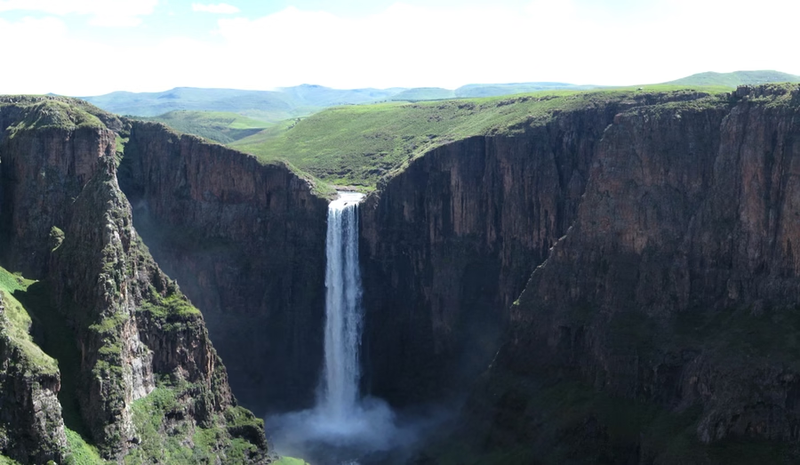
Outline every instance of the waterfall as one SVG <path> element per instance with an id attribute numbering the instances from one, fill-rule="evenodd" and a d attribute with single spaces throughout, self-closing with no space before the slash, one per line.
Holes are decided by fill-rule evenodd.
<path id="1" fill-rule="evenodd" d="M 332 421 L 338 423 L 354 416 L 359 396 L 358 388 L 360 377 L 359 355 L 362 327 L 361 295 L 362 291 L 358 252 L 358 204 L 364 195 L 358 193 L 340 192 L 339 198 L 329 204 L 327 222 L 326 255 L 327 260 L 326 275 L 326 319 L 324 339 L 324 367 L 318 408 Z"/>
<path id="2" fill-rule="evenodd" d="M 365 197 L 359 193 L 339 192 L 339 198 L 329 204 L 327 217 L 326 256 L 326 318 L 324 332 L 324 359 L 316 407 L 311 409 L 267 418 L 266 427 L 271 431 L 276 450 L 280 454 L 296 454 L 308 459 L 313 463 L 323 465 L 357 465 L 363 458 L 378 452 L 394 450 L 403 452 L 416 442 L 421 430 L 425 425 L 424 421 L 407 421 L 405 429 L 397 427 L 393 410 L 383 400 L 368 397 L 362 399 L 359 394 L 360 370 L 359 355 L 361 343 L 363 311 L 361 305 L 362 292 L 358 250 L 359 230 L 358 204 Z"/>

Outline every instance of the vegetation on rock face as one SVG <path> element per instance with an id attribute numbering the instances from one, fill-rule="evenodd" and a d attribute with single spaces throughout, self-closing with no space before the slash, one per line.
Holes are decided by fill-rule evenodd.
<path id="1" fill-rule="evenodd" d="M 0 371 L 0 406 L 0 455 L 7 455 L 26 463 L 30 460 L 44 462 L 50 460 L 59 460 L 65 456 L 66 441 L 60 406 L 56 400 L 59 372 L 57 362 L 45 353 L 34 341 L 31 332 L 33 320 L 29 311 L 16 297 L 22 295 L 34 282 L 0 268 Z"/>
<path id="2" fill-rule="evenodd" d="M 203 408 L 200 403 L 210 401 L 201 397 L 205 387 L 165 377 L 160 380 L 156 389 L 147 396 L 133 403 L 133 420 L 140 438 L 142 446 L 125 457 L 125 464 L 169 463 L 174 464 L 214 464 L 220 457 L 224 463 L 237 464 L 251 463 L 258 455 L 258 447 L 241 433 L 249 427 L 258 435 L 259 428 L 263 429 L 263 421 L 254 417 L 252 413 L 238 407 L 231 407 L 222 414 L 216 414 L 205 423 L 196 425 L 182 420 L 198 408 Z M 227 428 L 218 428 L 219 424 L 228 425 Z M 221 458 L 220 451 L 224 454 Z"/>
<path id="3" fill-rule="evenodd" d="M 66 458 L 65 465 L 105 465 L 110 463 L 102 459 L 96 447 L 88 444 L 80 434 L 67 428 L 66 432 L 68 444 L 68 448 L 70 453 Z"/>
<path id="4" fill-rule="evenodd" d="M 167 427 L 207 430 L 205 462 L 248 463 L 263 462 L 267 448 L 262 425 L 247 411 L 237 407 L 228 385 L 225 369 L 208 339 L 202 316 L 179 291 L 176 284 L 162 273 L 133 229 L 129 203 L 117 185 L 116 170 L 128 136 L 121 120 L 86 103 L 62 97 L 0 96 L 0 153 L 3 163 L 3 220 L 10 226 L 3 228 L 3 264 L 13 269 L 24 268 L 39 280 L 33 281 L 0 269 L 0 363 L 6 376 L 0 378 L 0 440 L 0 452 L 23 463 L 55 461 L 76 464 L 93 464 L 144 457 L 144 463 L 162 462 L 146 455 L 148 450 L 170 450 L 178 457 L 192 457 L 191 439 L 169 444 Z M 177 417 L 155 417 L 172 413 L 156 403 L 165 389 L 186 406 Z M 138 404 L 144 405 L 147 420 L 162 422 L 158 435 L 149 436 Z M 159 381 L 155 396 L 148 395 Z M 170 454 L 164 460 L 175 463 Z M 154 397 L 154 402 L 139 402 Z"/>
<path id="5" fill-rule="evenodd" d="M 43 352 L 39 346 L 35 344 L 30 334 L 32 320 L 28 312 L 14 296 L 15 291 L 25 291 L 34 281 L 11 273 L 0 267 L 0 300 L 6 309 L 0 318 L 6 317 L 8 322 L 4 326 L 5 332 L 16 345 L 21 348 L 26 356 L 25 360 L 38 370 L 44 370 L 50 373 L 58 373 L 58 367 L 55 360 Z"/>
<path id="6" fill-rule="evenodd" d="M 635 88 L 587 92 L 557 91 L 515 96 L 413 103 L 391 103 L 331 108 L 279 129 L 273 128 L 229 144 L 234 148 L 253 154 L 263 161 L 284 159 L 292 166 L 332 184 L 358 186 L 364 190 L 374 189 L 381 178 L 403 169 L 411 160 L 435 147 L 476 135 L 511 134 L 524 130 L 527 126 L 544 124 L 559 113 L 603 104 L 613 100 L 641 104 L 653 104 L 671 100 L 697 100 L 729 90 L 721 87 L 687 89 L 681 86 L 648 86 L 641 90 Z"/>

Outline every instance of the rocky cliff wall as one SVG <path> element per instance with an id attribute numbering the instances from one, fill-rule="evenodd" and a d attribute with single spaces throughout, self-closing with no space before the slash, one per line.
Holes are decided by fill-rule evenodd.
<path id="1" fill-rule="evenodd" d="M 626 109 L 698 99 L 706 95 L 690 92 L 641 94 L 626 98 L 612 97 L 573 111 L 555 112 L 547 122 L 521 125 L 512 134 L 474 137 L 437 148 L 417 159 L 368 198 L 362 212 L 362 260 L 364 268 L 364 304 L 367 311 L 365 350 L 369 366 L 367 384 L 375 394 L 399 404 L 430 400 L 462 390 L 489 364 L 508 322 L 510 305 L 519 295 L 532 271 L 548 256 L 550 248 L 574 222 L 601 139 L 617 113 Z"/>
<path id="2" fill-rule="evenodd" d="M 77 410 L 67 426 L 86 434 L 86 439 L 97 445 L 106 458 L 122 461 L 124 457 L 148 461 L 180 462 L 178 455 L 187 453 L 210 460 L 227 460 L 233 463 L 265 462 L 266 446 L 262 425 L 248 412 L 237 407 L 227 382 L 227 374 L 208 338 L 201 314 L 183 296 L 175 285 L 155 264 L 133 228 L 130 205 L 117 184 L 115 128 L 122 128 L 119 120 L 78 102 L 59 98 L 29 97 L 0 107 L 0 114 L 16 115 L 0 141 L 2 204 L 0 211 L 7 227 L 1 249 L 5 268 L 26 270 L 40 280 L 36 300 L 31 308 L 42 347 L 59 347 L 51 353 L 74 381 L 69 391 L 60 393 L 59 401 L 68 403 L 77 398 Z M 44 323 L 57 314 L 67 327 Z M 25 463 L 30 459 L 10 450 L 3 450 Z M 204 431 L 212 431 L 212 439 L 198 442 Z M 65 333 L 70 335 L 62 346 L 54 346 L 51 341 L 64 339 Z M 37 408 L 17 415 L 38 415 Z M 75 364 L 71 366 L 68 355 L 75 352 Z M 58 392 L 58 373 L 52 390 Z M 11 444 L 24 439 L 10 437 Z M 61 457 L 71 452 L 61 448 Z"/>
<path id="3" fill-rule="evenodd" d="M 694 444 L 767 440 L 776 461 L 797 459 L 789 444 L 799 441 L 797 330 L 798 263 L 794 253 L 800 217 L 796 179 L 800 157 L 800 91 L 794 86 L 740 88 L 730 99 L 630 109 L 617 114 L 598 145 L 574 222 L 532 275 L 519 301 L 511 307 L 510 334 L 470 402 L 473 424 L 483 424 L 481 442 L 506 448 L 524 443 L 548 458 L 571 442 L 576 455 L 561 463 L 607 459 L 615 463 L 753 463 L 768 456 L 757 442 L 728 457 L 723 446 L 705 449 Z M 574 382 L 589 388 L 589 397 L 565 400 Z M 623 407 L 609 415 L 596 399 L 611 398 Z M 635 434 L 627 436 L 614 425 L 626 421 Z M 540 400 L 549 396 L 553 404 L 544 406 Z"/>
<path id="4" fill-rule="evenodd" d="M 262 414 L 269 410 L 287 410 L 310 405 L 313 401 L 322 359 L 322 331 L 324 320 L 325 224 L 327 201 L 313 194 L 309 183 L 281 165 L 264 165 L 249 156 L 192 136 L 178 135 L 159 124 L 133 122 L 121 167 L 123 188 L 135 207 L 136 225 L 159 264 L 181 284 L 181 288 L 203 312 L 216 347 L 226 362 L 232 385 L 242 403 Z"/>
<path id="5" fill-rule="evenodd" d="M 615 111 L 606 108 L 574 115 L 547 126 L 534 128 L 516 137 L 475 137 L 435 149 L 416 161 L 368 200 L 362 209 L 362 261 L 364 268 L 364 305 L 368 313 L 365 339 L 370 387 L 374 393 L 398 403 L 430 400 L 470 381 L 484 368 L 496 349 L 498 338 L 507 320 L 506 310 L 522 289 L 531 270 L 544 259 L 549 248 L 569 227 L 585 183 L 594 147 Z"/>
<path id="6" fill-rule="evenodd" d="M 60 380 L 55 361 L 28 345 L 28 351 L 25 346 L 27 341 L 20 341 L 14 337 L 14 328 L 9 316 L 10 306 L 20 304 L 10 302 L 13 298 L 6 295 L 0 295 L 0 431 L 0 454 L 14 458 L 21 463 L 45 463 L 50 460 L 60 462 L 64 460 L 67 443 L 60 404 L 56 396 L 60 390 Z M 42 359 L 48 359 L 43 363 L 37 363 Z"/>
<path id="7" fill-rule="evenodd" d="M 796 189 L 799 90 L 794 86 L 764 86 L 715 97 L 683 93 L 608 100 L 601 105 L 555 113 L 550 120 L 524 127 L 512 134 L 469 138 L 427 153 L 371 195 L 362 210 L 362 253 L 367 313 L 366 352 L 371 392 L 398 404 L 435 399 L 454 392 L 482 368 L 492 366 L 473 389 L 465 412 L 475 432 L 469 443 L 481 450 L 522 448 L 519 464 L 536 459 L 558 463 L 630 463 L 725 462 L 724 447 L 703 449 L 705 443 L 764 441 L 783 459 L 784 445 L 797 442 L 797 328 Z M 764 459 L 758 444 L 732 461 Z"/>

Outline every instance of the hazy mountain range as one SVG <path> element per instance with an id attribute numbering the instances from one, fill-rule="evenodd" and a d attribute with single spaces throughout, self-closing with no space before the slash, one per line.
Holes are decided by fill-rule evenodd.
<path id="1" fill-rule="evenodd" d="M 182 132 L 199 135 L 223 143 L 229 143 L 257 133 L 279 122 L 310 115 L 327 107 L 393 101 L 419 101 L 487 97 L 553 90 L 584 90 L 601 88 L 593 85 L 580 85 L 558 82 L 530 82 L 526 83 L 470 84 L 454 89 L 434 87 L 373 89 L 339 89 L 307 84 L 268 91 L 179 87 L 167 91 L 138 93 L 121 91 L 98 96 L 81 97 L 85 100 L 109 112 L 162 122 Z M 663 83 L 672 85 L 734 87 L 741 85 L 774 82 L 800 82 L 800 76 L 770 70 L 724 73 L 706 72 Z"/>

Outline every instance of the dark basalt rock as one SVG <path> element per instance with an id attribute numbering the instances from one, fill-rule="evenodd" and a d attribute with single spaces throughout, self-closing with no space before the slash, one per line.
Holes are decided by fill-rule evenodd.
<path id="1" fill-rule="evenodd" d="M 226 415 L 238 408 L 229 388 L 226 371 L 210 342 L 201 315 L 159 269 L 133 229 L 130 205 L 117 184 L 116 134 L 124 127 L 119 120 L 81 102 L 55 97 L 21 97 L 18 102 L 0 101 L 0 120 L 5 131 L 0 138 L 0 172 L 2 235 L 0 258 L 3 266 L 40 280 L 34 318 L 51 306 L 65 326 L 41 329 L 43 338 L 63 331 L 75 337 L 60 349 L 75 353 L 75 367 L 61 364 L 60 369 L 74 369 L 75 384 L 67 395 L 77 397 L 77 422 L 85 424 L 87 440 L 97 445 L 106 459 L 121 461 L 127 455 L 160 448 L 165 437 L 185 432 L 189 439 L 178 439 L 190 451 L 194 428 L 217 430 L 208 453 L 223 461 L 231 451 L 232 426 Z M 36 365 L 19 371 L 19 351 L 0 341 L 3 392 L 12 398 L 3 401 L 0 417 L 0 453 L 23 463 L 42 463 L 51 459 L 61 462 L 68 454 L 60 405 L 54 396 L 60 391 L 60 374 L 39 374 Z M 176 415 L 167 412 L 156 433 L 147 438 L 136 418 L 135 401 L 147 398 L 157 388 L 174 396 Z M 254 421 L 252 427 L 261 431 L 261 440 L 251 431 L 246 440 L 252 442 L 245 463 L 267 463 L 267 449 L 262 426 Z M 146 412 L 150 426 L 155 412 Z M 52 352 L 57 359 L 65 354 Z"/>
<path id="2" fill-rule="evenodd" d="M 159 264 L 180 283 L 182 289 L 202 311 L 215 345 L 226 362 L 232 385 L 242 403 L 260 414 L 268 411 L 289 410 L 312 405 L 322 359 L 322 330 L 324 322 L 325 224 L 327 200 L 312 193 L 311 185 L 281 164 L 263 165 L 250 156 L 191 136 L 175 134 L 160 124 L 133 122 L 121 167 L 121 185 L 134 206 L 134 223 Z"/>
<path id="3" fill-rule="evenodd" d="M 462 432 L 479 451 L 530 446 L 543 461 L 570 444 L 595 444 L 564 463 L 668 463 L 676 459 L 650 440 L 659 422 L 685 422 L 667 434 L 700 444 L 756 440 L 774 445 L 798 443 L 797 378 L 800 360 L 793 334 L 797 333 L 798 264 L 792 248 L 798 242 L 800 203 L 794 178 L 800 132 L 797 85 L 744 88 L 728 96 L 708 97 L 699 94 L 680 100 L 609 101 L 603 106 L 560 113 L 548 122 L 509 136 L 476 137 L 436 149 L 415 161 L 367 201 L 362 222 L 370 371 L 372 392 L 400 405 L 462 392 L 468 378 L 490 366 L 471 391 Z M 690 449 L 689 456 L 706 458 L 697 463 L 722 463 L 717 449 Z M 636 418 L 606 416 L 599 405 L 616 405 Z M 613 421 L 629 422 L 635 434 L 622 437 Z M 580 413 L 562 423 L 555 420 L 564 407 Z M 558 402 L 541 404 L 546 396 L 557 396 Z"/>

